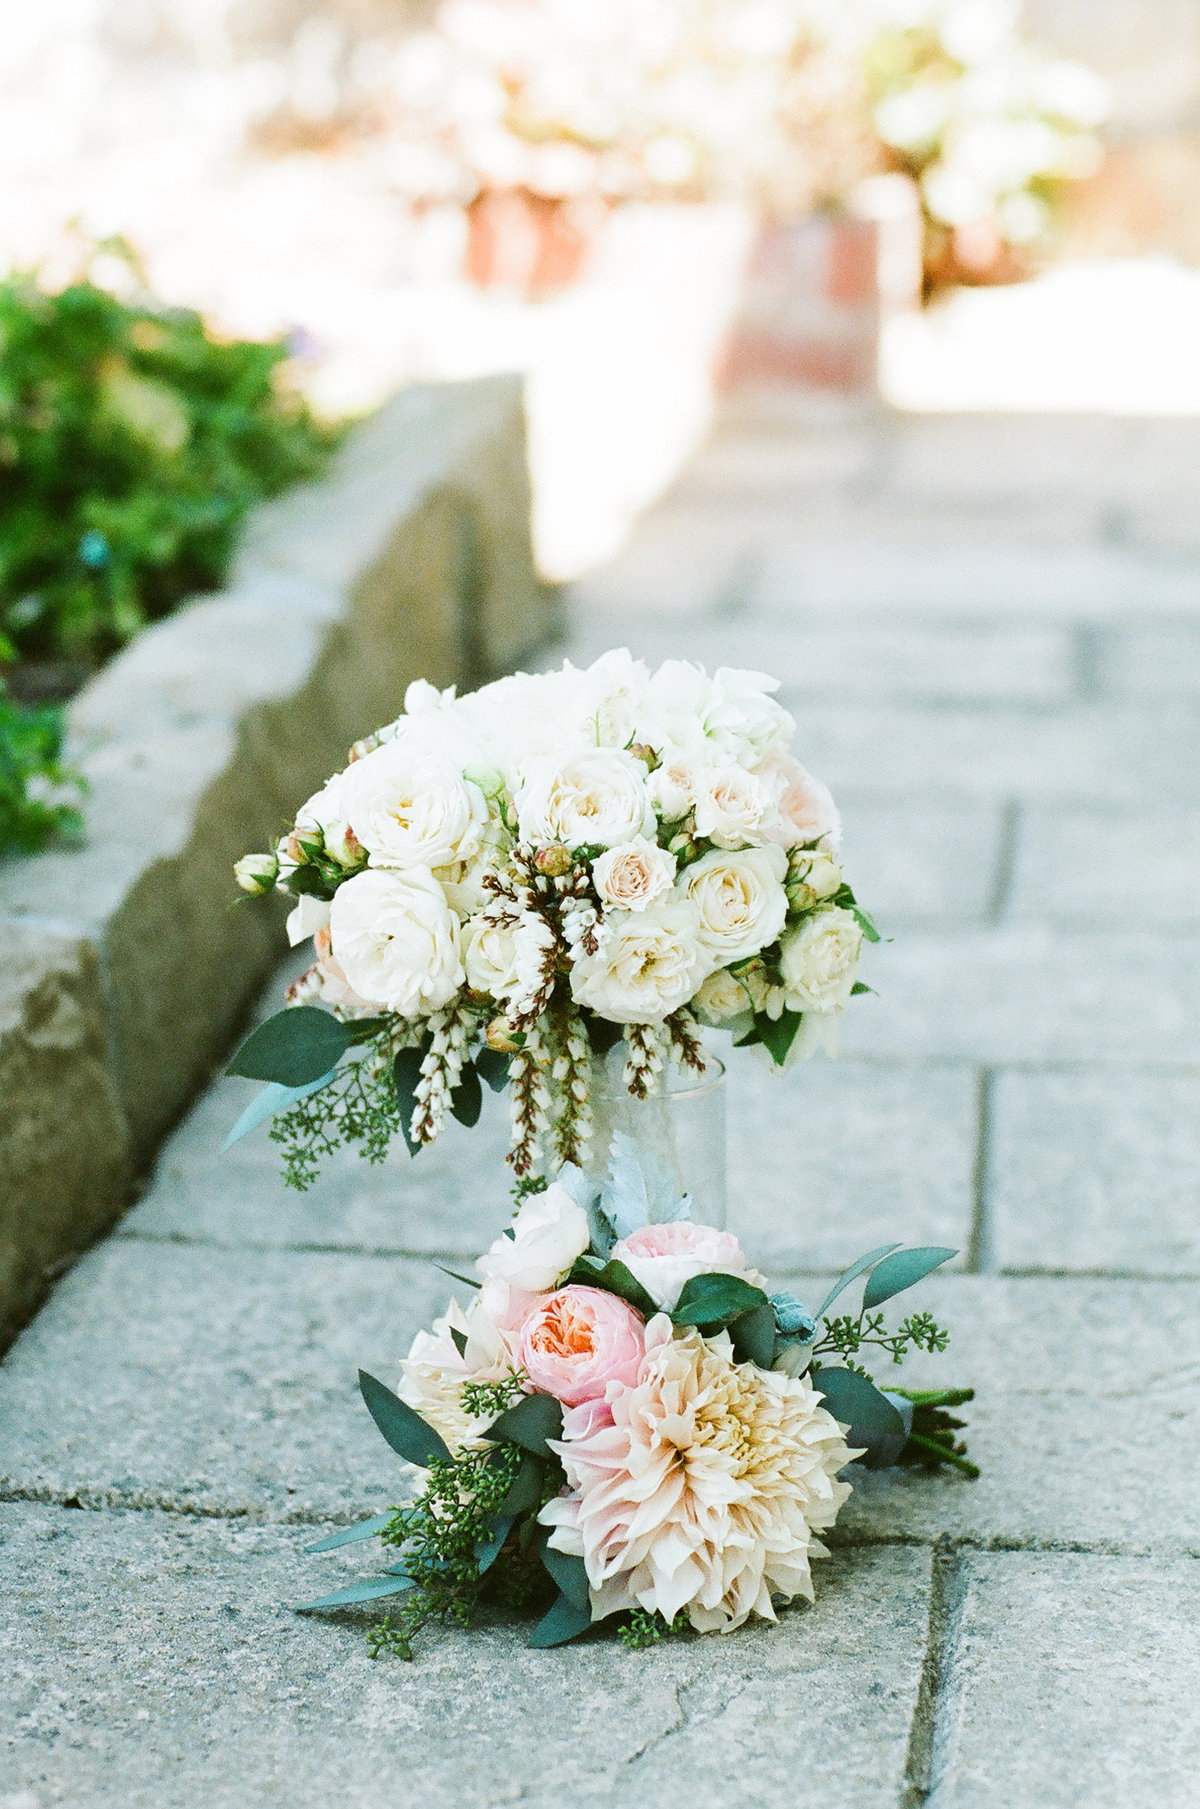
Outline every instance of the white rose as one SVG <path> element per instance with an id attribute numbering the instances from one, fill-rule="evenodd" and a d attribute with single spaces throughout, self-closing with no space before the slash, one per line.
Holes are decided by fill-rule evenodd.
<path id="1" fill-rule="evenodd" d="M 597 892 L 604 903 L 623 910 L 641 911 L 670 889 L 675 878 L 676 864 L 674 856 L 641 835 L 603 854 L 593 863 L 592 876 Z"/>
<path id="2" fill-rule="evenodd" d="M 841 834 L 840 816 L 828 788 L 785 753 L 776 749 L 754 772 L 767 789 L 771 802 L 763 823 L 762 834 L 785 849 L 820 841 L 835 853 L 839 845 Z"/>
<path id="3" fill-rule="evenodd" d="M 301 896 L 286 920 L 286 930 L 290 946 L 294 947 L 328 926 L 331 906 L 327 902 L 306 894 Z"/>
<path id="4" fill-rule="evenodd" d="M 679 659 L 665 662 L 652 677 L 647 687 L 645 707 L 646 737 L 655 746 L 706 751 L 710 759 L 754 765 L 795 728 L 792 719 L 769 695 L 779 687 L 777 681 L 764 673 L 724 667 L 711 676 L 698 666 Z"/>
<path id="5" fill-rule="evenodd" d="M 655 820 L 646 782 L 647 770 L 643 762 L 621 750 L 600 748 L 575 754 L 565 760 L 543 759 L 532 761 L 516 796 L 521 838 L 537 843 L 561 842 L 570 847 L 592 844 L 607 848 L 639 836 L 654 836 Z"/>
<path id="6" fill-rule="evenodd" d="M 743 768 L 736 766 L 711 769 L 702 780 L 695 799 L 695 825 L 697 834 L 709 838 L 726 847 L 735 846 L 754 839 L 769 804 L 769 796 L 761 782 Z"/>
<path id="7" fill-rule="evenodd" d="M 345 773 L 345 795 L 348 817 L 356 835 L 377 868 L 441 867 L 469 858 L 477 847 L 489 812 L 481 788 L 465 778 L 449 759 L 424 753 L 408 739 L 395 739 L 354 763 Z"/>
<path id="8" fill-rule="evenodd" d="M 672 894 L 640 912 L 611 912 L 604 920 L 595 955 L 578 954 L 571 976 L 571 989 L 576 1000 L 610 1021 L 656 1023 L 688 1001 L 712 964 L 698 937 L 699 922 L 695 907 Z"/>
<path id="9" fill-rule="evenodd" d="M 787 912 L 787 898 L 782 881 L 788 864 L 782 849 L 772 846 L 732 851 L 713 850 L 684 871 L 677 888 L 698 908 L 700 938 L 715 960 L 723 965 L 756 953 L 774 941 L 783 928 Z"/>
<path id="10" fill-rule="evenodd" d="M 662 763 L 651 776 L 650 787 L 665 822 L 674 822 L 685 816 L 693 806 L 711 771 L 709 764 L 698 756 L 676 750 L 667 752 Z"/>
<path id="11" fill-rule="evenodd" d="M 562 1183 L 554 1182 L 541 1193 L 528 1198 L 521 1207 L 508 1234 L 500 1235 L 476 1264 L 477 1273 L 486 1280 L 498 1279 L 528 1293 L 551 1289 L 590 1244 L 590 1228 L 587 1213 L 573 1201 Z"/>
<path id="12" fill-rule="evenodd" d="M 517 985 L 517 949 L 513 930 L 510 926 L 492 924 L 482 917 L 475 917 L 464 924 L 462 935 L 463 960 L 468 984 L 473 990 L 504 998 Z"/>
<path id="13" fill-rule="evenodd" d="M 723 967 L 709 976 L 700 987 L 693 1002 L 694 1008 L 712 1023 L 718 1024 L 752 1010 L 752 1000 L 745 984 Z"/>
<path id="14" fill-rule="evenodd" d="M 857 969 L 863 940 L 861 928 L 852 913 L 837 907 L 815 913 L 783 939 L 780 965 L 790 1010 L 836 1013 L 846 1008 Z"/>
<path id="15" fill-rule="evenodd" d="M 411 868 L 402 873 L 369 869 L 340 885 L 331 904 L 330 926 L 331 952 L 356 994 L 405 1017 L 426 1014 L 445 1006 L 464 981 L 458 920 L 449 909 L 442 889 L 428 869 Z"/>

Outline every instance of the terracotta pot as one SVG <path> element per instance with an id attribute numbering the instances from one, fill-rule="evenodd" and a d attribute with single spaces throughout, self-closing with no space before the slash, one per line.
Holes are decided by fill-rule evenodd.
<path id="1" fill-rule="evenodd" d="M 609 213 L 608 207 L 598 196 L 546 197 L 523 188 L 482 191 L 467 208 L 468 229 L 464 274 L 479 287 L 513 289 L 527 299 L 536 299 L 572 285 L 583 277 Z"/>

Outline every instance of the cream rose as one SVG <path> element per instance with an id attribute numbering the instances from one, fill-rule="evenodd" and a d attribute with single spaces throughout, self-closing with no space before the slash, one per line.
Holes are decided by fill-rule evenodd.
<path id="1" fill-rule="evenodd" d="M 787 754 L 776 749 L 754 772 L 767 791 L 772 802 L 763 822 L 763 835 L 786 849 L 819 841 L 835 852 L 840 844 L 841 820 L 829 789 Z"/>
<path id="2" fill-rule="evenodd" d="M 578 1206 L 561 1183 L 553 1182 L 540 1194 L 529 1197 L 521 1207 L 511 1227 L 512 1236 L 503 1232 L 476 1263 L 476 1270 L 485 1281 L 502 1281 L 529 1294 L 553 1288 L 590 1244 L 590 1227 L 586 1212 Z"/>
<path id="3" fill-rule="evenodd" d="M 639 836 L 653 837 L 655 825 L 644 763 L 622 750 L 597 748 L 576 754 L 566 760 L 542 759 L 531 763 L 516 797 L 521 838 L 537 843 L 560 842 L 571 848 L 589 844 L 610 848 Z"/>
<path id="4" fill-rule="evenodd" d="M 703 1273 L 736 1274 L 759 1286 L 764 1278 L 750 1267 L 736 1235 L 682 1219 L 678 1222 L 645 1225 L 612 1246 L 611 1258 L 625 1263 L 660 1309 L 670 1312 L 676 1305 L 685 1282 Z"/>
<path id="5" fill-rule="evenodd" d="M 851 912 L 837 907 L 817 912 L 784 938 L 780 965 L 789 1009 L 822 1013 L 840 1013 L 847 1004 L 857 970 L 863 937 L 861 928 Z"/>
<path id="6" fill-rule="evenodd" d="M 493 924 L 482 917 L 474 917 L 464 925 L 462 934 L 463 960 L 468 984 L 473 990 L 489 994 L 497 998 L 505 998 L 517 985 L 517 947 L 512 927 Z"/>
<path id="7" fill-rule="evenodd" d="M 592 872 L 597 892 L 604 903 L 623 910 L 641 911 L 671 889 L 675 876 L 676 862 L 674 856 L 640 834 L 632 840 L 605 852 L 594 862 Z"/>
<path id="8" fill-rule="evenodd" d="M 403 869 L 414 867 L 436 868 L 469 859 L 477 849 L 489 812 L 483 792 L 447 759 L 419 752 L 409 740 L 390 741 L 347 768 L 344 778 L 346 811 L 357 839 L 368 852 L 373 866 Z"/>
<path id="9" fill-rule="evenodd" d="M 758 839 L 758 831 L 770 802 L 769 793 L 761 781 L 741 767 L 731 766 L 708 770 L 698 786 L 695 801 L 695 825 L 697 834 L 715 840 L 719 845 L 730 847 Z"/>
<path id="10" fill-rule="evenodd" d="M 402 873 L 370 869 L 341 884 L 331 904 L 329 931 L 332 953 L 351 988 L 361 997 L 404 1016 L 427 1014 L 444 1006 L 464 982 L 458 920 L 449 909 L 441 887 L 428 869 L 412 868 Z"/>
<path id="11" fill-rule="evenodd" d="M 700 939 L 716 963 L 722 965 L 755 954 L 775 940 L 785 924 L 788 900 L 782 883 L 788 862 L 782 850 L 774 846 L 728 851 L 713 850 L 685 870 L 677 887 L 698 910 Z"/>
<path id="12" fill-rule="evenodd" d="M 723 1023 L 752 1009 L 752 1000 L 745 984 L 724 968 L 717 970 L 704 981 L 695 996 L 694 1008 L 713 1024 Z"/>
<path id="13" fill-rule="evenodd" d="M 690 903 L 671 894 L 640 912 L 611 912 L 605 918 L 595 955 L 578 955 L 570 977 L 574 999 L 610 1021 L 657 1023 L 689 1000 L 712 964 L 700 940 L 698 914 Z"/>

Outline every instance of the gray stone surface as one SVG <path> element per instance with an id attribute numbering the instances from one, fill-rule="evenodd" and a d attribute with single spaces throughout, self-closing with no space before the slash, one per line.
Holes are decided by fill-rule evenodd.
<path id="1" fill-rule="evenodd" d="M 0 1266 L 0 1328 L 27 1307 L 32 1276 L 82 1247 L 120 1208 L 131 1158 L 143 1164 L 224 1053 L 250 998 L 278 952 L 282 915 L 273 901 L 231 912 L 231 867 L 240 854 L 267 845 L 303 799 L 343 762 L 348 742 L 397 713 L 411 678 L 472 679 L 544 635 L 553 617 L 532 570 L 519 382 L 499 379 L 407 392 L 348 440 L 326 483 L 271 504 L 251 525 L 229 594 L 196 604 L 146 632 L 81 694 L 70 710 L 71 749 L 89 783 L 86 846 L 6 865 L 0 879 L 0 925 L 8 990 L 21 981 L 35 1016 L 64 959 L 100 978 L 99 1048 L 118 1113 L 91 1110 L 84 1141 L 68 1160 L 46 1168 L 41 1127 L 62 1111 L 62 1093 L 46 1089 L 46 1063 L 19 1064 L 5 1098 L 0 1168 L 22 1201 L 19 1275 L 8 1255 Z M 30 933 L 50 929 L 45 974 L 32 963 Z M 17 1236 L 6 1217 L 5 1244 Z"/>
<path id="2" fill-rule="evenodd" d="M 739 1639 L 670 1642 L 648 1653 L 629 1653 L 603 1631 L 561 1652 L 528 1651 L 521 1629 L 499 1622 L 469 1638 L 431 1630 L 412 1664 L 366 1658 L 362 1613 L 297 1618 L 286 1606 L 339 1577 L 378 1569 L 378 1560 L 303 1557 L 298 1532 L 144 1514 L 93 1514 L 24 1506 L 0 1508 L 0 1644 L 5 1656 L 5 1689 L 0 1694 L 0 1802 L 89 1809 L 230 1809 L 265 1803 L 322 1809 L 334 1802 L 375 1809 L 413 1802 L 439 1809 L 495 1809 L 518 1802 L 546 1809 L 563 1802 L 675 1809 L 701 1801 L 793 1805 L 798 1776 L 818 1771 L 830 1800 L 864 1809 L 891 1809 L 903 1784 L 909 1724 L 919 1688 L 927 1621 L 929 1554 L 905 1549 L 843 1553 L 822 1564 L 817 1605 L 788 1613 L 778 1629 L 746 1630 Z"/>
<path id="3" fill-rule="evenodd" d="M 966 1556 L 953 1588 L 945 1689 L 932 1742 L 930 1809 L 1125 1809 L 1133 1803 L 1163 1809 L 1191 1809 L 1200 1767 L 1200 1714 L 1194 1685 L 1200 1668 L 1200 1560 L 1154 1565 L 1125 1558 L 1058 1553 L 970 1554 Z"/>
<path id="4" fill-rule="evenodd" d="M 886 928 L 908 920 L 978 920 L 988 915 L 1002 886 L 1007 828 L 1004 807 L 994 800 L 921 801 L 893 800 L 842 792 L 838 800 L 843 820 L 843 859 L 857 895 Z"/>
<path id="5" fill-rule="evenodd" d="M 1028 805 L 1020 816 L 1007 914 L 1026 920 L 1103 925 L 1169 925 L 1194 929 L 1200 922 L 1200 810 L 1186 803 L 1166 805 L 1151 802 L 1137 808 L 1089 799 L 1068 806 Z"/>
<path id="6" fill-rule="evenodd" d="M 1193 1073 L 1072 1071 L 1057 1073 L 1002 1073 L 996 1077 L 992 1098 L 989 1190 L 995 1260 L 1005 1269 L 1200 1275 L 1200 1077 Z"/>

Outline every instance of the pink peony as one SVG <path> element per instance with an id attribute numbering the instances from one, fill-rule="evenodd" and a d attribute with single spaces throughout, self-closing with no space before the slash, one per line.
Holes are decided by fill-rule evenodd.
<path id="1" fill-rule="evenodd" d="M 609 1383 L 634 1384 L 645 1349 L 644 1322 L 632 1307 L 608 1291 L 570 1284 L 550 1296 L 526 1320 L 521 1337 L 521 1359 L 534 1389 L 552 1394 L 569 1407 L 602 1399 Z"/>
<path id="2" fill-rule="evenodd" d="M 749 1268 L 738 1239 L 733 1234 L 684 1220 L 676 1222 L 646 1225 L 612 1246 L 611 1257 L 624 1263 L 661 1309 L 669 1312 L 676 1304 L 685 1281 L 704 1273 L 736 1273 L 759 1285 L 762 1278 Z"/>

